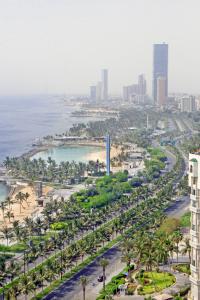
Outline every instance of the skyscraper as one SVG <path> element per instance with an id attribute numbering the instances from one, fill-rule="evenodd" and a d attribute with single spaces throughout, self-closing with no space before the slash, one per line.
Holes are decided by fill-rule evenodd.
<path id="1" fill-rule="evenodd" d="M 97 91 L 97 87 L 95 86 L 90 86 L 90 100 L 95 101 L 96 101 Z"/>
<path id="2" fill-rule="evenodd" d="M 153 95 L 153 99 L 156 104 L 157 100 L 157 81 L 158 77 L 164 77 L 166 80 L 165 84 L 166 84 L 165 90 L 166 94 L 166 99 L 168 96 L 168 44 L 162 43 L 164 44 L 154 44 L 153 53 L 153 85 L 152 89 Z"/>
<path id="3" fill-rule="evenodd" d="M 108 71 L 107 69 L 103 69 L 102 72 L 102 99 L 105 101 L 109 100 L 108 99 Z"/>
<path id="4" fill-rule="evenodd" d="M 166 100 L 167 100 L 166 93 L 166 78 L 164 77 L 158 77 L 157 80 L 157 100 L 156 104 L 161 108 L 162 108 L 167 105 Z"/>

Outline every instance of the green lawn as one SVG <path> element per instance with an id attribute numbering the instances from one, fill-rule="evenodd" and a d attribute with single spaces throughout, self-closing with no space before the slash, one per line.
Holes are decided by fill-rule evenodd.
<path id="1" fill-rule="evenodd" d="M 182 215 L 180 219 L 180 223 L 181 227 L 190 227 L 190 223 L 191 225 L 190 221 L 191 213 L 190 212 L 186 212 L 186 213 Z"/>
<path id="2" fill-rule="evenodd" d="M 159 273 L 154 271 L 152 272 L 144 272 L 144 278 L 143 278 L 139 280 L 142 287 L 138 289 L 138 291 L 140 295 L 151 294 L 155 292 L 158 292 L 168 287 L 169 287 L 175 283 L 175 278 L 172 274 L 164 272 Z"/>
<path id="3" fill-rule="evenodd" d="M 190 275 L 190 265 L 188 264 L 178 264 L 176 265 L 175 266 L 174 264 L 173 269 L 183 273 L 185 273 L 189 275 Z"/>

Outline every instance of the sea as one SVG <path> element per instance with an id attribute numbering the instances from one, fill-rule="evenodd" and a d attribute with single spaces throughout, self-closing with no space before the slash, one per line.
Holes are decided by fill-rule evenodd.
<path id="1" fill-rule="evenodd" d="M 38 139 L 50 134 L 63 133 L 74 124 L 80 122 L 88 122 L 95 119 L 91 117 L 82 118 L 82 119 L 70 116 L 72 112 L 78 110 L 78 107 L 69 105 L 64 101 L 64 96 L 60 95 L 32 95 L 30 96 L 0 96 L 0 162 L 2 163 L 6 156 L 18 156 L 28 151 L 32 148 L 32 144 Z M 0 183 L 0 201 L 6 197 L 8 191 L 4 184 Z M 78 159 L 78 153 L 77 155 L 77 161 Z"/>

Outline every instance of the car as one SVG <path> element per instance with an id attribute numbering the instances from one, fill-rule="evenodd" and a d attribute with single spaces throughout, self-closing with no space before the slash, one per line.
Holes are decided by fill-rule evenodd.
<path id="1" fill-rule="evenodd" d="M 104 279 L 104 276 L 102 275 L 100 275 L 97 280 L 99 281 L 97 282 L 103 282 L 103 280 L 106 279 L 106 275 Z"/>

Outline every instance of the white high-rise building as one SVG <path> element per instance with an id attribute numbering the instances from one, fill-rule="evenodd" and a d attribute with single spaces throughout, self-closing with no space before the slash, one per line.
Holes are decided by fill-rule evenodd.
<path id="1" fill-rule="evenodd" d="M 109 100 L 108 99 L 108 71 L 107 69 L 103 69 L 102 72 L 102 99 L 105 101 Z"/>
<path id="2" fill-rule="evenodd" d="M 199 152 L 191 153 L 189 155 L 189 173 L 188 171 L 189 185 L 191 190 L 190 194 L 191 206 L 190 204 L 191 218 L 190 243 L 191 247 L 191 265 L 190 263 L 191 274 L 190 278 L 191 284 L 191 291 L 190 300 L 200 300 L 200 149 Z"/>
<path id="3" fill-rule="evenodd" d="M 181 98 L 180 101 L 180 106 L 181 112 L 192 112 L 196 111 L 196 104 L 195 97 L 193 96 L 185 96 Z"/>

